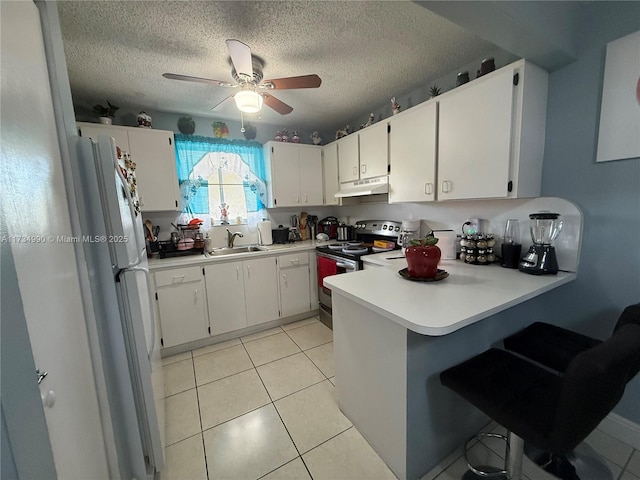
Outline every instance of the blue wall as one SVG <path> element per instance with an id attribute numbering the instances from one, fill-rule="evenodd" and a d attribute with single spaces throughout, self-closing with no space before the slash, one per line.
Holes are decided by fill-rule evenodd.
<path id="1" fill-rule="evenodd" d="M 554 316 L 562 316 L 564 321 L 582 332 L 604 338 L 610 334 L 623 306 L 640 302 L 640 193 L 640 158 L 600 163 L 595 162 L 598 132 L 599 112 L 606 45 L 583 51 L 577 61 L 555 72 L 550 75 L 545 153 L 543 169 L 542 192 L 543 196 L 558 196 L 574 202 L 582 209 L 584 216 L 584 231 L 578 279 L 569 288 L 531 303 L 531 308 L 545 310 L 551 307 Z M 640 425 L 640 377 L 627 386 L 627 392 L 614 412 Z"/>

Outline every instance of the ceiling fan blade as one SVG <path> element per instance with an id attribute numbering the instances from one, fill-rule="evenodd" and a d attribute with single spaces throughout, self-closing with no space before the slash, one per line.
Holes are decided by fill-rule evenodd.
<path id="1" fill-rule="evenodd" d="M 230 94 L 232 95 L 229 95 L 212 107 L 211 110 L 212 111 L 214 110 L 223 103 L 230 98 L 234 97 L 235 94 Z"/>
<path id="2" fill-rule="evenodd" d="M 261 92 L 261 94 L 264 99 L 264 103 L 271 108 L 282 115 L 290 114 L 293 110 L 293 108 L 275 97 L 265 92 Z"/>
<path id="3" fill-rule="evenodd" d="M 168 79 L 187 81 L 196 82 L 215 85 L 218 86 L 231 87 L 235 87 L 239 85 L 234 84 L 217 80 L 198 77 L 177 74 L 169 73 L 165 73 L 161 75 Z"/>
<path id="4" fill-rule="evenodd" d="M 253 68 L 251 50 L 249 46 L 238 40 L 232 39 L 227 39 L 226 42 L 236 73 L 245 75 L 250 78 L 253 78 Z"/>
<path id="5" fill-rule="evenodd" d="M 312 88 L 318 88 L 322 82 L 319 76 L 314 74 L 300 76 L 281 78 L 279 79 L 265 80 L 264 83 L 273 85 L 272 89 L 289 89 Z"/>

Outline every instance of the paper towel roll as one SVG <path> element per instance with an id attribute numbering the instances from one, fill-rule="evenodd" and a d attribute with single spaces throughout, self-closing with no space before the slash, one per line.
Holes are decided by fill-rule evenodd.
<path id="1" fill-rule="evenodd" d="M 258 223 L 258 230 L 259 240 L 261 245 L 272 245 L 273 243 L 271 221 L 262 221 Z"/>

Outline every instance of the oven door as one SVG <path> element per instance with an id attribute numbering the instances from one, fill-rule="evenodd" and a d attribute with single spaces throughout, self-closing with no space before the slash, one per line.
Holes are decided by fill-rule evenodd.
<path id="1" fill-rule="evenodd" d="M 332 307 L 331 290 L 323 285 L 323 279 L 328 276 L 353 272 L 358 269 L 358 264 L 357 260 L 347 259 L 337 256 L 319 252 L 317 254 L 318 270 L 318 294 L 320 313 L 320 320 L 332 329 Z"/>

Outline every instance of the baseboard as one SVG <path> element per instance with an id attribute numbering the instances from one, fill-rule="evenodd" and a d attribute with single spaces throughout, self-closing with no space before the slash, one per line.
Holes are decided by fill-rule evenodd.
<path id="1" fill-rule="evenodd" d="M 636 449 L 640 449 L 640 425 L 637 424 L 629 420 L 614 413 L 611 413 L 599 424 L 598 428 L 609 435 L 631 446 Z"/>

